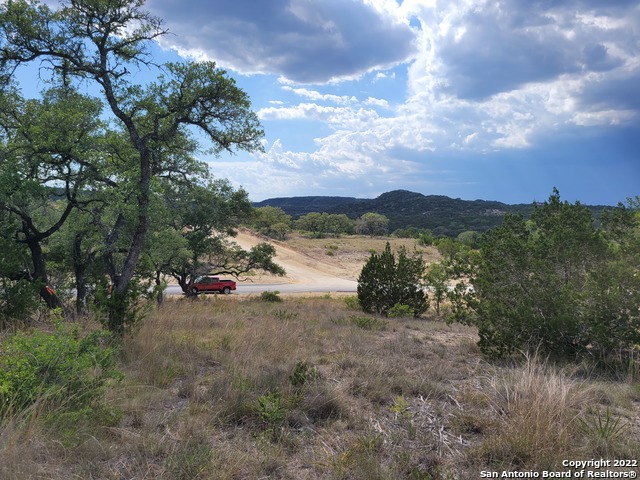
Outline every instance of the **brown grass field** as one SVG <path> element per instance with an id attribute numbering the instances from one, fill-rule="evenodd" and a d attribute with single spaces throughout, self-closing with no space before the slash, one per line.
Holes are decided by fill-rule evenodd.
<path id="1" fill-rule="evenodd" d="M 171 300 L 150 315 L 136 332 L 126 338 L 120 359 L 125 380 L 111 385 L 93 418 L 61 416 L 52 429 L 46 405 L 36 405 L 32 411 L 1 420 L 0 427 L 0 479 L 476 479 L 485 471 L 568 471 L 561 461 L 598 458 L 638 460 L 640 452 L 638 441 L 640 389 L 630 374 L 603 376 L 584 366 L 553 366 L 535 358 L 520 358 L 491 364 L 477 351 L 475 330 L 432 319 L 376 318 L 348 308 L 343 298 L 327 296 L 310 298 L 288 297 L 281 302 L 265 302 L 258 297 L 212 296 L 195 300 Z"/>

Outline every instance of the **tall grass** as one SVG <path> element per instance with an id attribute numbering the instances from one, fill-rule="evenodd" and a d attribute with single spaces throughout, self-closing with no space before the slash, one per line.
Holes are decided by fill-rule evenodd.
<path id="1" fill-rule="evenodd" d="M 341 299 L 283 297 L 284 302 L 270 303 L 254 298 L 231 296 L 168 301 L 123 342 L 120 368 L 125 374 L 124 381 L 108 389 L 101 400 L 120 416 L 79 422 L 74 441 L 67 441 L 73 433 L 68 421 L 64 434 L 41 414 L 15 412 L 0 422 L 0 478 L 151 478 L 432 479 L 478 478 L 480 471 L 500 466 L 505 469 L 556 469 L 562 459 L 637 452 L 637 442 L 610 433 L 605 446 L 589 428 L 608 404 L 611 419 L 623 424 L 634 422 L 634 385 L 623 382 L 595 382 L 532 358 L 519 364 L 498 366 L 485 362 L 475 345 L 476 337 L 473 329 L 429 320 L 387 319 L 383 329 L 365 329 Z"/>

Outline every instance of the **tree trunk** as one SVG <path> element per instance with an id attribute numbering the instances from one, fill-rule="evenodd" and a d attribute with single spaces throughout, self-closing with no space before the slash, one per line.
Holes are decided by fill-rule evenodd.
<path id="1" fill-rule="evenodd" d="M 161 279 L 161 272 L 157 270 L 156 274 L 155 281 L 157 287 L 157 305 L 160 306 L 163 304 L 164 298 L 164 292 L 162 288 L 160 288 L 162 284 Z"/>
<path id="2" fill-rule="evenodd" d="M 76 312 L 80 315 L 86 315 L 87 311 L 87 289 L 85 272 L 86 273 L 87 264 L 91 262 L 95 254 L 91 254 L 87 262 L 83 261 L 81 248 L 83 236 L 83 233 L 77 233 L 74 239 L 73 252 L 73 264 L 75 276 L 76 292 Z"/>
<path id="3" fill-rule="evenodd" d="M 48 308 L 52 309 L 57 308 L 62 308 L 63 306 L 53 289 L 48 285 L 49 281 L 46 269 L 46 261 L 39 241 L 33 238 L 27 238 L 27 245 L 31 252 L 33 267 L 33 272 L 32 276 L 33 282 L 41 285 L 39 293 L 41 297 L 45 302 Z"/>

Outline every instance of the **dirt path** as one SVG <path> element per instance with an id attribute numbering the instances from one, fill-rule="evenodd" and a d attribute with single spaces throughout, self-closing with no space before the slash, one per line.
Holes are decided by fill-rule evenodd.
<path id="1" fill-rule="evenodd" d="M 245 231 L 240 231 L 234 241 L 244 249 L 248 249 L 261 242 L 271 243 L 276 249 L 275 261 L 285 269 L 287 273 L 285 277 L 279 277 L 272 275 L 257 275 L 251 278 L 251 282 L 266 283 L 287 283 L 302 284 L 317 288 L 324 288 L 332 290 L 352 289 L 355 283 L 354 279 L 345 274 L 343 269 L 323 262 L 283 245 L 279 242 L 270 241 L 251 234 Z"/>

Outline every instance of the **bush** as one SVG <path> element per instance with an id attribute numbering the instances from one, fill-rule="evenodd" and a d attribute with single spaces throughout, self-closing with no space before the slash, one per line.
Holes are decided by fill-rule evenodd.
<path id="1" fill-rule="evenodd" d="M 310 382 L 315 380 L 319 377 L 319 373 L 316 368 L 305 361 L 298 361 L 295 366 L 290 376 L 289 375 L 289 380 L 292 386 L 297 388 L 301 388 Z"/>
<path id="2" fill-rule="evenodd" d="M 282 298 L 279 295 L 280 291 L 270 291 L 266 290 L 268 291 L 263 291 L 260 296 L 261 300 L 267 302 L 282 302 Z"/>
<path id="3" fill-rule="evenodd" d="M 481 256 L 470 297 L 480 338 L 479 346 L 484 353 L 498 357 L 519 350 L 532 351 L 537 349 L 541 354 L 603 361 L 613 356 L 625 358 L 640 341 L 640 279 L 637 269 L 640 259 L 638 236 L 640 199 L 634 208 L 619 207 L 611 213 L 603 215 L 603 230 L 596 229 L 590 211 L 578 203 L 561 202 L 555 189 L 553 195 L 542 206 L 535 206 L 530 221 L 525 222 L 521 217 L 506 216 L 502 226 L 486 233 L 482 241 Z"/>
<path id="4" fill-rule="evenodd" d="M 104 345 L 110 334 L 101 330 L 96 331 L 83 338 L 79 336 L 79 325 L 57 323 L 53 332 L 35 330 L 29 333 L 19 332 L 5 339 L 0 356 L 0 415 L 11 409 L 15 411 L 26 408 L 40 399 L 45 398 L 50 405 L 63 405 L 72 409 L 85 407 L 101 394 L 108 379 L 120 377 L 120 373 L 114 369 L 115 362 L 113 349 Z"/>
<path id="5" fill-rule="evenodd" d="M 361 310 L 361 306 L 360 304 L 357 296 L 349 296 L 344 298 L 344 302 L 347 307 L 348 308 L 354 310 Z"/>
<path id="6" fill-rule="evenodd" d="M 413 315 L 416 317 L 426 311 L 429 305 L 427 298 L 420 285 L 424 270 L 424 263 L 420 257 L 408 257 L 405 250 L 400 250 L 397 263 L 395 256 L 390 249 L 390 245 L 387 241 L 384 253 L 378 254 L 373 253 L 364 266 L 358 279 L 358 300 L 364 312 L 371 313 L 375 312 L 386 316 L 395 304 L 404 304 L 413 310 Z"/>
<path id="7" fill-rule="evenodd" d="M 0 329 L 4 329 L 10 326 L 21 323 L 27 323 L 38 306 L 37 297 L 37 289 L 35 285 L 27 280 L 11 281 L 5 278 L 0 278 Z"/>
<path id="8" fill-rule="evenodd" d="M 388 316 L 396 318 L 411 317 L 415 316 L 415 310 L 408 305 L 402 304 L 395 304 L 389 311 Z"/>

